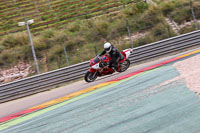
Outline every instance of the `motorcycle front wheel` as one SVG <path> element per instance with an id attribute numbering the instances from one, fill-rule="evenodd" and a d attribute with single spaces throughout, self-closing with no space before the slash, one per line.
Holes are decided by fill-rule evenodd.
<path id="1" fill-rule="evenodd" d="M 130 64 L 130 60 L 126 59 L 123 63 L 120 64 L 120 70 L 117 72 L 123 72 L 127 70 L 129 68 Z"/>
<path id="2" fill-rule="evenodd" d="M 97 78 L 98 74 L 97 72 L 93 73 L 88 71 L 85 75 L 85 81 L 88 82 L 92 82 Z"/>

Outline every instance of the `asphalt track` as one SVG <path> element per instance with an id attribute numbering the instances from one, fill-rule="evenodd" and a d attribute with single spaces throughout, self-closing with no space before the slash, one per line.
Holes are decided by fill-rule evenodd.
<path id="1" fill-rule="evenodd" d="M 184 79 L 180 79 L 175 81 L 166 82 L 180 75 L 176 68 L 172 64 L 176 61 L 199 54 L 199 49 L 198 51 L 174 58 L 138 71 L 127 74 L 121 77 L 116 78 L 108 82 L 102 83 L 65 96 L 43 104 L 28 109 L 11 116 L 0 119 L 0 133 L 22 133 L 41 132 L 56 133 L 64 132 L 68 133 L 79 132 L 83 133 L 98 132 L 119 133 L 123 132 L 146 133 L 157 133 L 196 133 L 200 132 L 199 122 L 200 120 L 200 101 L 199 96 L 192 92 L 186 87 Z"/>

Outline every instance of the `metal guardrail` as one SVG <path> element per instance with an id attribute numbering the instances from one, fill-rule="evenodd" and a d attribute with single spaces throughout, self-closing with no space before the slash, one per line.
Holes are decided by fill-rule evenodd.
<path id="1" fill-rule="evenodd" d="M 12 100 L 30 95 L 44 91 L 48 90 L 59 85 L 60 84 L 77 79 L 82 78 L 89 68 L 89 61 L 88 61 L 81 63 L 60 69 L 41 74 L 16 81 L 0 85 L 0 103 L 6 102 Z M 167 39 L 153 43 L 138 47 L 133 49 L 133 54 L 131 55 L 129 59 L 130 59 L 131 63 L 135 63 L 143 61 L 166 54 L 167 54 L 180 50 L 194 46 L 199 45 L 200 45 L 200 30 L 197 30 L 199 31 L 192 32 L 178 36 Z"/>

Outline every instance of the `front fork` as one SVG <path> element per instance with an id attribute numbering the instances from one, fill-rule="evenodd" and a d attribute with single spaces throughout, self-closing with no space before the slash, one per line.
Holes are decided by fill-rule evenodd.
<path id="1" fill-rule="evenodd" d="M 98 75 L 98 71 L 95 69 L 91 68 L 90 67 L 89 72 L 94 73 L 92 76 L 93 79 L 96 75 L 97 73 Z"/>
<path id="2" fill-rule="evenodd" d="M 96 76 L 98 71 L 97 71 L 93 74 L 92 78 L 94 78 Z"/>

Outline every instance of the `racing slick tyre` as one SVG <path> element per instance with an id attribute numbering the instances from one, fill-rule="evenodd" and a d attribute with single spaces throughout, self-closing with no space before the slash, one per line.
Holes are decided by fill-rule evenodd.
<path id="1" fill-rule="evenodd" d="M 88 71 L 85 75 L 84 80 L 85 78 L 85 81 L 89 83 L 90 82 L 92 82 L 97 78 L 98 74 L 97 72 L 93 73 Z"/>
<path id="2" fill-rule="evenodd" d="M 129 68 L 130 64 L 130 60 L 126 59 L 124 62 L 120 63 L 120 70 L 119 68 L 118 72 L 123 72 L 127 70 Z"/>

